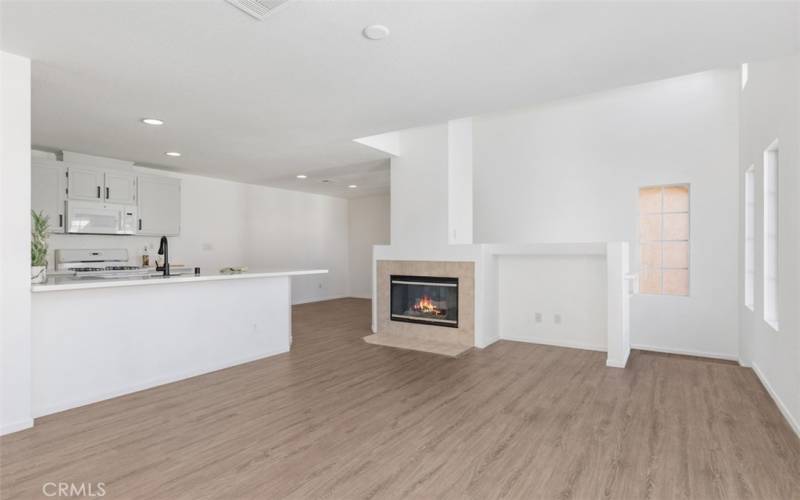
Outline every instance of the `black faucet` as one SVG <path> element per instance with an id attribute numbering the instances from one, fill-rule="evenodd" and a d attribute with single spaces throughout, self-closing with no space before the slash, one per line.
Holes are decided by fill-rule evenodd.
<path id="1" fill-rule="evenodd" d="M 164 257 L 163 265 L 161 269 L 163 272 L 163 276 L 169 276 L 170 274 L 169 262 L 168 249 L 168 241 L 166 236 L 162 236 L 160 242 L 158 253 L 159 255 L 163 255 Z"/>

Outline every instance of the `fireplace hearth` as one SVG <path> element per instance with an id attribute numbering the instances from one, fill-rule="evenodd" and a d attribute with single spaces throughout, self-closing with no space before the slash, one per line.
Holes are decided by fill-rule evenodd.
<path id="1" fill-rule="evenodd" d="M 390 308 L 390 320 L 395 321 L 426 324 L 445 327 L 458 328 L 458 278 L 449 278 L 422 276 L 391 275 Z"/>

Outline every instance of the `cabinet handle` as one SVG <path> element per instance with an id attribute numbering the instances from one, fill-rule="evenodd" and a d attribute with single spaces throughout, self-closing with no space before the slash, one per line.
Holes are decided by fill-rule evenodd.
<path id="1" fill-rule="evenodd" d="M 109 199 L 110 197 L 110 188 L 108 187 L 104 188 L 106 189 L 106 199 Z"/>
<path id="2" fill-rule="evenodd" d="M 101 187 L 99 186 L 97 186 L 97 197 L 98 199 L 101 198 Z"/>
<path id="3" fill-rule="evenodd" d="M 63 227 L 63 214 L 59 214 L 59 227 Z"/>
<path id="4" fill-rule="evenodd" d="M 138 219 L 138 230 L 142 230 L 142 220 L 140 219 Z"/>

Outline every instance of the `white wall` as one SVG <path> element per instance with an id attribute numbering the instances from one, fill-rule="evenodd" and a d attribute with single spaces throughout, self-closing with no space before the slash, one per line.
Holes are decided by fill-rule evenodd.
<path id="1" fill-rule="evenodd" d="M 372 260 L 373 246 L 390 244 L 390 196 L 386 195 L 351 199 L 349 201 L 348 213 L 349 227 L 349 297 L 372 298 Z"/>
<path id="2" fill-rule="evenodd" d="M 737 308 L 737 179 L 735 175 L 738 137 L 738 71 L 718 70 L 635 86 L 506 113 L 477 117 L 473 120 L 474 138 L 475 242 L 530 242 L 637 241 L 637 193 L 640 186 L 682 182 L 691 183 L 691 297 L 635 296 L 631 302 L 631 344 L 658 349 L 735 358 L 738 354 L 736 314 Z M 632 245 L 633 270 L 638 269 L 638 247 Z"/>
<path id="3" fill-rule="evenodd" d="M 473 136 L 472 117 L 448 122 L 448 243 L 453 244 L 473 244 Z"/>
<path id="4" fill-rule="evenodd" d="M 607 350 L 607 306 L 608 296 L 607 285 L 606 256 L 552 256 L 509 256 L 499 258 L 498 275 L 498 295 L 499 327 L 502 338 L 506 339 L 598 350 Z M 536 321 L 539 313 L 541 321 Z"/>
<path id="5" fill-rule="evenodd" d="M 348 202 L 344 199 L 190 175 L 177 174 L 135 166 L 139 172 L 179 177 L 182 181 L 181 218 L 181 235 L 170 238 L 170 259 L 172 263 L 201 267 L 204 272 L 215 272 L 223 267 L 244 265 L 253 270 L 271 269 L 326 268 L 331 271 L 329 275 L 293 277 L 293 303 L 307 302 L 345 296 L 348 292 Z M 133 261 L 139 263 L 145 245 L 158 248 L 159 237 L 141 236 L 53 235 L 50 239 L 51 255 L 49 261 L 53 265 L 52 251 L 57 248 L 127 248 Z"/>
<path id="6" fill-rule="evenodd" d="M 393 244 L 414 248 L 442 247 L 447 245 L 449 213 L 448 200 L 448 124 L 432 126 L 410 129 L 397 132 L 400 156 L 391 159 L 391 191 L 401 195 L 391 197 L 391 240 Z"/>
<path id="7" fill-rule="evenodd" d="M 751 165 L 755 165 L 755 306 L 753 312 L 744 306 L 743 278 L 739 280 L 740 294 L 738 309 L 740 319 L 742 363 L 753 367 L 795 429 L 800 435 L 800 283 L 800 161 L 800 55 L 793 58 L 762 62 L 750 62 L 748 84 L 741 93 L 741 123 L 739 175 L 743 178 L 745 170 Z M 763 152 L 776 138 L 779 142 L 779 238 L 779 312 L 780 330 L 776 331 L 763 320 Z M 739 199 L 739 218 L 741 226 L 738 248 L 740 276 L 744 276 L 743 253 L 743 218 L 744 194 L 742 190 Z"/>
<path id="8" fill-rule="evenodd" d="M 348 270 L 348 200 L 334 197 L 249 185 L 246 190 L 245 245 L 244 261 L 254 269 L 296 268 L 329 269 L 328 275 L 294 277 L 292 281 L 292 299 L 294 304 L 347 296 Z"/>
<path id="9" fill-rule="evenodd" d="M 30 184 L 30 108 L 31 104 L 30 83 L 30 60 L 3 52 L 0 55 L 0 144 L 0 229 L 0 435 L 32 426 L 30 385 L 31 381 L 30 302 L 30 190 L 19 188 Z"/>

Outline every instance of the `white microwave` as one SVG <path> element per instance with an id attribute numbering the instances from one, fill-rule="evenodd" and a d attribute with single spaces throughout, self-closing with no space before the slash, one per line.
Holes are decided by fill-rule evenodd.
<path id="1" fill-rule="evenodd" d="M 137 207 L 133 205 L 110 204 L 94 202 L 68 200 L 67 205 L 66 227 L 67 233 L 80 234 L 107 234 L 130 235 L 136 234 Z"/>

